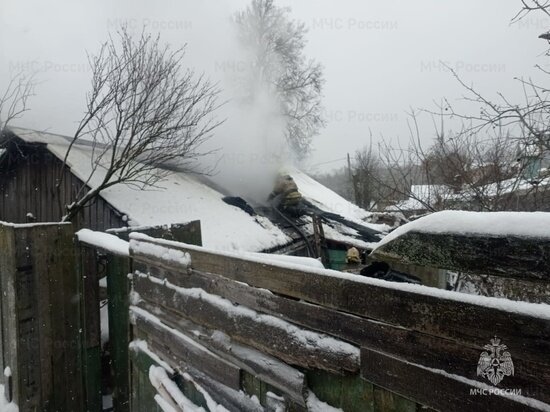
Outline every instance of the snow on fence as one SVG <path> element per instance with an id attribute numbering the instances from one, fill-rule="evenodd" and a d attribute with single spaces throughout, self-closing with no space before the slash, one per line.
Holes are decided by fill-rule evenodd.
<path id="1" fill-rule="evenodd" d="M 130 255 L 133 261 L 131 318 L 134 355 L 133 377 L 137 366 L 165 365 L 169 376 L 181 383 L 183 397 L 207 408 L 207 403 L 196 387 L 189 386 L 181 376 L 186 374 L 218 404 L 229 410 L 269 410 L 272 399 L 278 399 L 290 410 L 312 410 L 311 398 L 348 411 L 395 410 L 398 402 L 405 402 L 405 410 L 415 410 L 416 403 L 444 411 L 527 410 L 550 410 L 550 306 L 468 295 L 416 285 L 404 285 L 243 254 L 217 252 L 200 247 L 133 234 L 130 238 Z M 148 390 L 134 380 L 132 384 L 133 410 L 148 410 L 142 394 Z M 409 399 L 392 398 L 393 405 L 384 404 L 389 392 L 380 393 L 381 387 Z M 159 395 L 158 403 L 178 406 L 176 400 Z M 152 400 L 157 392 L 151 390 L 145 394 Z M 490 368 L 486 359 L 499 361 Z M 134 394 L 139 386 L 141 394 Z"/>
<path id="2" fill-rule="evenodd" d="M 485 213 L 462 211 L 444 211 L 434 213 L 402 226 L 389 234 L 378 245 L 371 256 L 372 260 L 379 260 L 466 272 L 472 274 L 489 275 L 550 284 L 550 212 L 499 212 Z"/>

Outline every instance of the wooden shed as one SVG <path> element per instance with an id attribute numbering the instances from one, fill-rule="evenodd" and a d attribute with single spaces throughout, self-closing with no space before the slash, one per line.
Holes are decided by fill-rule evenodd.
<path id="1" fill-rule="evenodd" d="M 46 222 L 60 221 L 65 213 L 65 205 L 70 204 L 82 188 L 86 189 L 84 182 L 73 173 L 71 169 L 63 166 L 63 162 L 47 148 L 47 140 L 36 138 L 36 134 L 31 134 L 23 132 L 15 133 L 9 130 L 6 141 L 0 147 L 4 147 L 0 157 L 0 220 L 15 223 Z M 122 213 L 102 198 L 97 198 L 91 205 L 83 210 L 73 222 L 76 228 L 88 228 L 101 231 L 112 228 L 125 226 Z M 49 134 L 50 138 L 68 142 L 70 141 L 67 137 Z M 57 185 L 60 180 L 61 184 Z"/>

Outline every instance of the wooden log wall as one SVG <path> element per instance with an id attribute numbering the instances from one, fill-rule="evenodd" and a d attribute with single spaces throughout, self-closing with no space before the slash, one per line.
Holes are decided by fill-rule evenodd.
<path id="1" fill-rule="evenodd" d="M 258 405 L 248 404 L 237 396 L 241 391 L 259 397 L 262 410 L 269 410 L 270 393 L 283 398 L 287 410 L 312 410 L 312 391 L 320 400 L 347 411 L 416 410 L 421 407 L 445 411 L 488 411 L 550 410 L 550 306 L 471 296 L 417 285 L 403 285 L 329 271 L 267 263 L 140 235 L 131 235 L 130 247 L 134 271 L 132 281 L 133 304 L 130 308 L 133 340 L 146 344 L 150 362 L 164 362 L 180 375 L 185 372 L 211 389 L 211 397 L 230 410 L 258 410 Z M 478 360 L 495 336 L 507 347 L 514 364 L 513 374 L 494 386 L 485 376 L 478 376 Z"/>

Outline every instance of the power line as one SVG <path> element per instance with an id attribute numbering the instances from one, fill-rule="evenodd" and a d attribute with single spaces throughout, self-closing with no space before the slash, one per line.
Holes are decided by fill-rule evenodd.
<path id="1" fill-rule="evenodd" d="M 318 163 L 308 166 L 311 168 L 322 165 L 327 164 L 334 163 L 340 161 L 346 160 L 347 158 L 348 157 L 343 157 L 341 158 L 340 158 L 328 161 Z"/>

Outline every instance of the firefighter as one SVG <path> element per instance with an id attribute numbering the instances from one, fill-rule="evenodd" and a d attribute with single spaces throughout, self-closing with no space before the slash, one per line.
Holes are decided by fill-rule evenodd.
<path id="1" fill-rule="evenodd" d="M 302 196 L 298 190 L 297 186 L 293 179 L 290 175 L 281 175 L 277 177 L 273 190 L 269 196 L 268 199 L 276 208 L 286 213 L 296 216 L 300 216 L 303 214 L 302 210 L 303 206 L 302 201 Z"/>
<path id="2" fill-rule="evenodd" d="M 356 247 L 350 247 L 347 251 L 346 258 L 346 262 L 349 264 L 359 264 L 361 263 L 361 259 L 359 251 Z"/>

